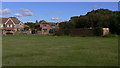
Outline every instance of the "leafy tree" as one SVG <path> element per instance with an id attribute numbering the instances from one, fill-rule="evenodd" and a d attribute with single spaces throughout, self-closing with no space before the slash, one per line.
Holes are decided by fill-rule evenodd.
<path id="1" fill-rule="evenodd" d="M 60 32 L 59 30 L 60 33 L 62 30 L 63 34 L 68 35 L 69 35 L 71 29 L 74 29 L 76 24 L 71 21 L 63 21 L 65 22 L 61 22 L 59 25 L 60 29 L 59 27 Z"/>
<path id="2" fill-rule="evenodd" d="M 39 20 L 39 23 L 43 22 L 47 22 L 45 20 L 41 20 L 40 22 Z"/>
<path id="3" fill-rule="evenodd" d="M 37 19 L 35 23 L 39 23 Z"/>
<path id="4" fill-rule="evenodd" d="M 110 32 L 114 34 L 120 34 L 120 11 L 113 11 L 106 9 L 99 9 L 95 10 L 91 10 L 93 11 L 87 13 L 87 14 L 83 16 L 84 15 L 71 17 L 71 20 L 70 21 L 76 24 L 75 28 L 90 28 L 90 27 L 94 28 L 99 27 L 106 28 L 110 28 Z"/>
<path id="5" fill-rule="evenodd" d="M 29 27 L 24 27 L 24 30 L 27 31 L 29 30 Z"/>
<path id="6" fill-rule="evenodd" d="M 17 19 L 18 21 L 18 18 L 14 17 L 8 17 L 12 19 Z"/>
<path id="7" fill-rule="evenodd" d="M 102 27 L 96 27 L 94 32 L 96 36 L 101 36 L 103 32 Z"/>
<path id="8" fill-rule="evenodd" d="M 38 30 L 36 31 L 41 31 L 42 28 L 40 27 L 35 28 Z"/>
<path id="9" fill-rule="evenodd" d="M 27 25 L 32 29 L 36 28 L 35 27 L 35 23 L 29 22 L 25 23 L 25 25 Z"/>

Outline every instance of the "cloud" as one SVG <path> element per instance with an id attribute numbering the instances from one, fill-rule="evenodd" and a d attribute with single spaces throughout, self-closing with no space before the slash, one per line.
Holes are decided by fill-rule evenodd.
<path id="1" fill-rule="evenodd" d="M 3 15 L 10 14 L 10 9 L 6 8 L 7 9 L 0 10 L 0 15 Z"/>
<path id="2" fill-rule="evenodd" d="M 15 13 L 14 16 L 16 16 L 21 17 L 22 15 L 18 13 Z"/>
<path id="3" fill-rule="evenodd" d="M 23 16 L 32 16 L 33 14 L 29 9 L 21 8 L 20 10 Z"/>
<path id="4" fill-rule="evenodd" d="M 51 20 L 62 20 L 59 18 L 51 18 Z"/>

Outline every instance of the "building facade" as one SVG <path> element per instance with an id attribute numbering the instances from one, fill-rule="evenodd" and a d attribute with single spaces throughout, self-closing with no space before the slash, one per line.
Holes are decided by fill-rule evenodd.
<path id="1" fill-rule="evenodd" d="M 52 32 L 56 32 L 54 31 L 58 30 L 59 26 L 59 23 L 57 23 L 42 21 L 44 22 L 37 23 L 37 26 L 38 24 L 41 28 L 41 34 L 50 34 Z"/>
<path id="2" fill-rule="evenodd" d="M 0 29 L 4 30 L 5 31 L 10 31 L 14 32 L 17 31 L 25 29 L 24 28 L 24 24 L 16 18 L 0 18 Z"/>

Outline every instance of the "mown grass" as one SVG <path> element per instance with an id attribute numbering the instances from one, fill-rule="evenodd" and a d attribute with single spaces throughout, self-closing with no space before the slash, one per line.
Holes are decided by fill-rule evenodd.
<path id="1" fill-rule="evenodd" d="M 118 64 L 118 41 L 117 37 L 80 37 L 61 36 L 55 36 L 37 35 L 6 35 L 8 36 L 3 36 L 3 66 L 117 66 Z"/>

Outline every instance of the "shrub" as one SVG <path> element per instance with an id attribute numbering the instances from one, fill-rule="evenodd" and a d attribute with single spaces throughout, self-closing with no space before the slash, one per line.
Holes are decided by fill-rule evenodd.
<path id="1" fill-rule="evenodd" d="M 102 36 L 103 32 L 103 31 L 102 27 L 96 27 L 94 32 L 96 36 Z"/>
<path id="2" fill-rule="evenodd" d="M 24 30 L 28 31 L 29 29 L 29 27 L 24 27 Z"/>
<path id="3" fill-rule="evenodd" d="M 107 35 L 103 37 L 117 37 L 119 35 L 110 33 Z"/>
<path id="4" fill-rule="evenodd" d="M 40 30 L 43 28 L 39 27 L 37 29 L 38 31 L 42 31 Z"/>

